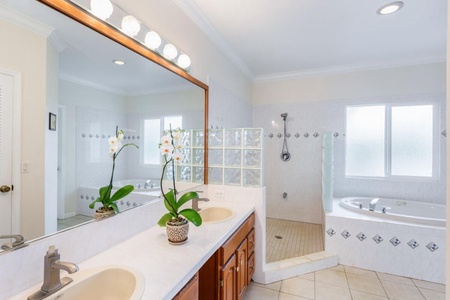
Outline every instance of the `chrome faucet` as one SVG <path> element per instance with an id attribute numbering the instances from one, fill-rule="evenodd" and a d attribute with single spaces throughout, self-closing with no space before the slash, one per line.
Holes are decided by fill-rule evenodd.
<path id="1" fill-rule="evenodd" d="M 42 286 L 40 290 L 36 292 L 27 298 L 29 300 L 36 300 L 43 299 L 56 292 L 65 286 L 73 281 L 71 278 L 67 277 L 60 279 L 60 270 L 64 270 L 70 274 L 74 273 L 78 271 L 78 267 L 76 264 L 68 262 L 60 262 L 60 255 L 55 247 L 56 246 L 50 246 L 48 251 L 44 258 L 44 281 Z"/>
<path id="2" fill-rule="evenodd" d="M 376 206 L 376 205 L 380 199 L 381 198 L 374 198 L 369 204 L 369 211 L 374 211 Z"/>
<path id="3" fill-rule="evenodd" d="M 198 202 L 201 201 L 207 202 L 210 200 L 207 198 L 194 198 L 196 199 L 192 199 L 192 209 L 198 212 L 198 211 L 202 210 L 198 207 Z"/>
<path id="4" fill-rule="evenodd" d="M 6 251 L 9 250 L 15 250 L 29 245 L 24 243 L 26 242 L 25 241 L 23 236 L 19 234 L 14 234 L 16 235 L 2 235 L 1 234 L 0 239 L 7 239 L 14 238 L 15 240 L 14 242 L 10 243 L 6 243 L 2 245 L 1 244 L 1 249 Z"/>

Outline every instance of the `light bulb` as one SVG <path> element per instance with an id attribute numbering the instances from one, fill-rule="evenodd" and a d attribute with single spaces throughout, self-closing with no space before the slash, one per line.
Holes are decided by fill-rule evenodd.
<path id="1" fill-rule="evenodd" d="M 91 0 L 90 3 L 91 13 L 93 14 L 100 19 L 105 20 L 110 17 L 113 11 L 113 7 L 112 3 L 108 0 Z"/>
<path id="2" fill-rule="evenodd" d="M 393 13 L 399 10 L 403 7 L 403 2 L 399 1 L 397 1 L 385 5 L 378 9 L 377 13 L 381 15 L 385 15 Z"/>
<path id="3" fill-rule="evenodd" d="M 153 50 L 157 49 L 161 44 L 161 39 L 159 35 L 155 32 L 153 31 L 151 31 L 147 33 L 145 37 L 145 45 L 149 48 Z"/>
<path id="4" fill-rule="evenodd" d="M 140 30 L 140 25 L 138 20 L 134 17 L 130 15 L 127 16 L 122 19 L 122 21 L 121 28 L 123 32 L 131 37 L 133 37 L 137 35 L 137 34 Z"/>
<path id="5" fill-rule="evenodd" d="M 175 46 L 171 44 L 167 44 L 164 48 L 163 53 L 164 57 L 170 60 L 174 59 L 178 54 L 178 52 Z"/>
<path id="6" fill-rule="evenodd" d="M 177 63 L 181 68 L 186 69 L 191 65 L 191 61 L 188 55 L 184 54 L 181 54 L 178 59 L 177 62 Z"/>

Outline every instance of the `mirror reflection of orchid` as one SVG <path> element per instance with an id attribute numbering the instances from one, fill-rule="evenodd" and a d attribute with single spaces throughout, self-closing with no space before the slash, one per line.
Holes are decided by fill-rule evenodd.
<path id="1" fill-rule="evenodd" d="M 171 128 L 167 131 L 165 131 L 160 143 L 159 147 L 164 160 L 160 184 L 161 191 L 164 198 L 164 203 L 168 213 L 162 216 L 157 225 L 164 227 L 168 222 L 173 225 L 186 223 L 185 218 L 191 222 L 196 226 L 200 226 L 202 223 L 202 219 L 198 212 L 191 208 L 187 208 L 179 211 L 182 205 L 193 199 L 199 198 L 198 192 L 188 192 L 184 194 L 177 200 L 178 193 L 176 189 L 175 176 L 175 162 L 179 163 L 183 160 L 182 145 L 184 130 L 179 128 L 172 130 Z M 166 169 L 170 163 L 172 167 L 171 178 L 173 187 L 166 194 L 163 189 L 163 180 L 166 173 Z"/>
<path id="2" fill-rule="evenodd" d="M 115 202 L 131 193 L 134 189 L 134 185 L 127 185 L 119 189 L 111 196 L 113 186 L 113 182 L 115 167 L 116 160 L 119 155 L 123 149 L 129 146 L 133 146 L 139 148 L 136 144 L 132 143 L 127 143 L 122 146 L 123 135 L 123 131 L 116 128 L 116 134 L 108 139 L 109 147 L 109 154 L 112 159 L 113 164 L 112 167 L 112 171 L 110 180 L 109 185 L 100 188 L 99 193 L 99 197 L 88 206 L 92 209 L 94 209 L 95 203 L 99 202 L 103 205 L 95 211 L 99 213 L 109 212 L 107 211 L 116 212 L 120 212 Z"/>

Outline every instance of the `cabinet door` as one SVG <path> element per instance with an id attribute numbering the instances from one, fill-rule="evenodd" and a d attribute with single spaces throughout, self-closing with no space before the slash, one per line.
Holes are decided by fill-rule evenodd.
<path id="1" fill-rule="evenodd" d="M 247 262 L 247 285 L 249 285 L 255 271 L 255 255 L 253 252 Z"/>
<path id="2" fill-rule="evenodd" d="M 220 300 L 232 300 L 236 299 L 236 295 L 237 291 L 236 286 L 236 256 L 237 255 L 233 254 L 225 265 L 221 268 L 220 273 Z"/>
<path id="3" fill-rule="evenodd" d="M 174 300 L 195 300 L 199 299 L 199 288 L 198 273 L 194 275 L 194 276 L 186 285 L 173 299 Z"/>
<path id="4" fill-rule="evenodd" d="M 247 242 L 248 252 L 248 257 L 250 257 L 254 251 L 255 247 L 255 229 L 253 228 L 250 232 L 247 237 L 248 243 Z"/>
<path id="5" fill-rule="evenodd" d="M 243 241 L 237 249 L 236 252 L 237 266 L 236 266 L 237 288 L 237 299 L 242 300 L 247 287 L 247 258 L 248 260 L 247 251 L 247 239 L 244 239 Z"/>

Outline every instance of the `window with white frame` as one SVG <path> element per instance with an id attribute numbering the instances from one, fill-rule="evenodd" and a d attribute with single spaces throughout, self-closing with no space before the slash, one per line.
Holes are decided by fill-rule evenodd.
<path id="1" fill-rule="evenodd" d="M 404 178 L 423 178 L 434 179 L 438 177 L 439 142 L 436 133 L 439 119 L 438 104 L 419 104 L 403 105 L 389 104 L 365 106 L 347 106 L 346 159 L 346 176 L 351 177 Z"/>
<path id="2" fill-rule="evenodd" d="M 169 130 L 169 125 L 173 129 L 182 128 L 182 116 L 170 116 L 161 118 L 149 119 L 143 120 L 143 142 L 142 160 L 143 164 L 154 165 L 160 164 L 161 155 L 160 154 L 158 145 L 160 142 L 162 130 Z"/>

